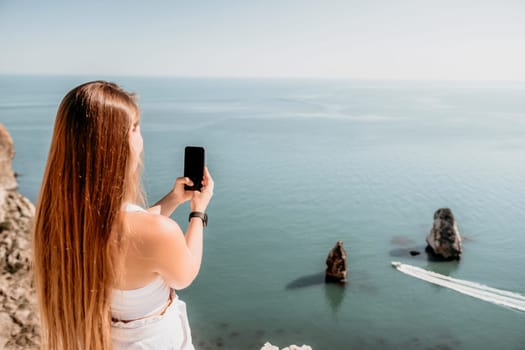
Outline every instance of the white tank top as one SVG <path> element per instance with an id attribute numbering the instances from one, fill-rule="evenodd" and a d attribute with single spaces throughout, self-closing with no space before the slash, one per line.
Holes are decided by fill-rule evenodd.
<path id="1" fill-rule="evenodd" d="M 135 320 L 159 313 L 166 305 L 170 297 L 171 289 L 164 281 L 160 275 L 150 283 L 138 289 L 128 290 L 113 289 L 111 299 L 111 314 L 113 319 L 120 320 Z M 142 207 L 132 204 L 127 204 L 125 211 L 138 211 L 147 212 Z"/>

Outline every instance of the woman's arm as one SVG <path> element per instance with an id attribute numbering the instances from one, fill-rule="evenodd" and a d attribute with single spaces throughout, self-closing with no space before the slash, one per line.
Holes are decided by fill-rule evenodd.
<path id="1" fill-rule="evenodd" d="M 199 272 L 202 259 L 203 247 L 203 221 L 197 217 L 191 219 L 185 235 L 175 221 L 161 215 L 153 215 L 141 213 L 137 213 L 135 219 L 135 223 L 138 229 L 144 233 L 143 239 L 147 240 L 148 250 L 152 253 L 153 263 L 152 269 L 163 277 L 169 285 L 176 289 L 182 289 L 190 285 Z M 201 191 L 187 191 L 192 195 L 190 205 L 192 211 L 205 212 L 213 194 L 214 182 L 206 168 Z"/>
<path id="2" fill-rule="evenodd" d="M 152 272 L 160 274 L 169 286 L 176 289 L 183 289 L 190 285 L 197 276 L 201 266 L 203 250 L 203 228 L 201 220 L 192 219 L 188 227 L 185 235 L 176 222 L 169 218 L 161 215 L 136 212 L 136 213 L 129 214 L 134 231 L 140 232 L 141 252 L 144 256 L 143 262 L 148 265 L 147 269 Z"/>
<path id="3" fill-rule="evenodd" d="M 192 186 L 193 182 L 188 178 L 184 177 L 177 178 L 172 190 L 169 192 L 150 208 L 149 207 L 148 212 L 158 214 L 169 217 L 176 209 L 179 205 L 191 199 L 192 197 L 192 191 L 187 191 L 184 189 L 184 185 Z"/>

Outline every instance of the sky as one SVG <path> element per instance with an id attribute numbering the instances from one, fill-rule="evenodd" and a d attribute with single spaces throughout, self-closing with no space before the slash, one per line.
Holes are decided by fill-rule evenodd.
<path id="1" fill-rule="evenodd" d="M 455 80 L 498 80 L 525 81 L 525 0 L 494 0 L 490 1 L 450 0 L 246 0 L 128 1 L 0 0 L 0 74 L 44 74 L 226 77 L 290 77 L 352 79 Z"/>

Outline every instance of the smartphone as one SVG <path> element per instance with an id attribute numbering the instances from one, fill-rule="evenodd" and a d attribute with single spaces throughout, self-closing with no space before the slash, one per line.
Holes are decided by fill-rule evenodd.
<path id="1" fill-rule="evenodd" d="M 189 146 L 185 147 L 184 168 L 184 176 L 190 178 L 194 185 L 192 186 L 185 185 L 185 190 L 196 191 L 200 191 L 202 187 L 202 181 L 204 176 L 205 158 L 205 149 L 202 147 Z"/>

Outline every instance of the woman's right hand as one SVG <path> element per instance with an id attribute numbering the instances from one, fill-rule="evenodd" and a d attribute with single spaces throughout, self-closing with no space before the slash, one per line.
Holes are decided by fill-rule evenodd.
<path id="1" fill-rule="evenodd" d="M 214 182 L 206 166 L 204 169 L 204 175 L 202 183 L 202 187 L 200 191 L 194 191 L 192 198 L 190 203 L 191 211 L 205 212 L 210 201 L 213 195 L 214 186 Z"/>

